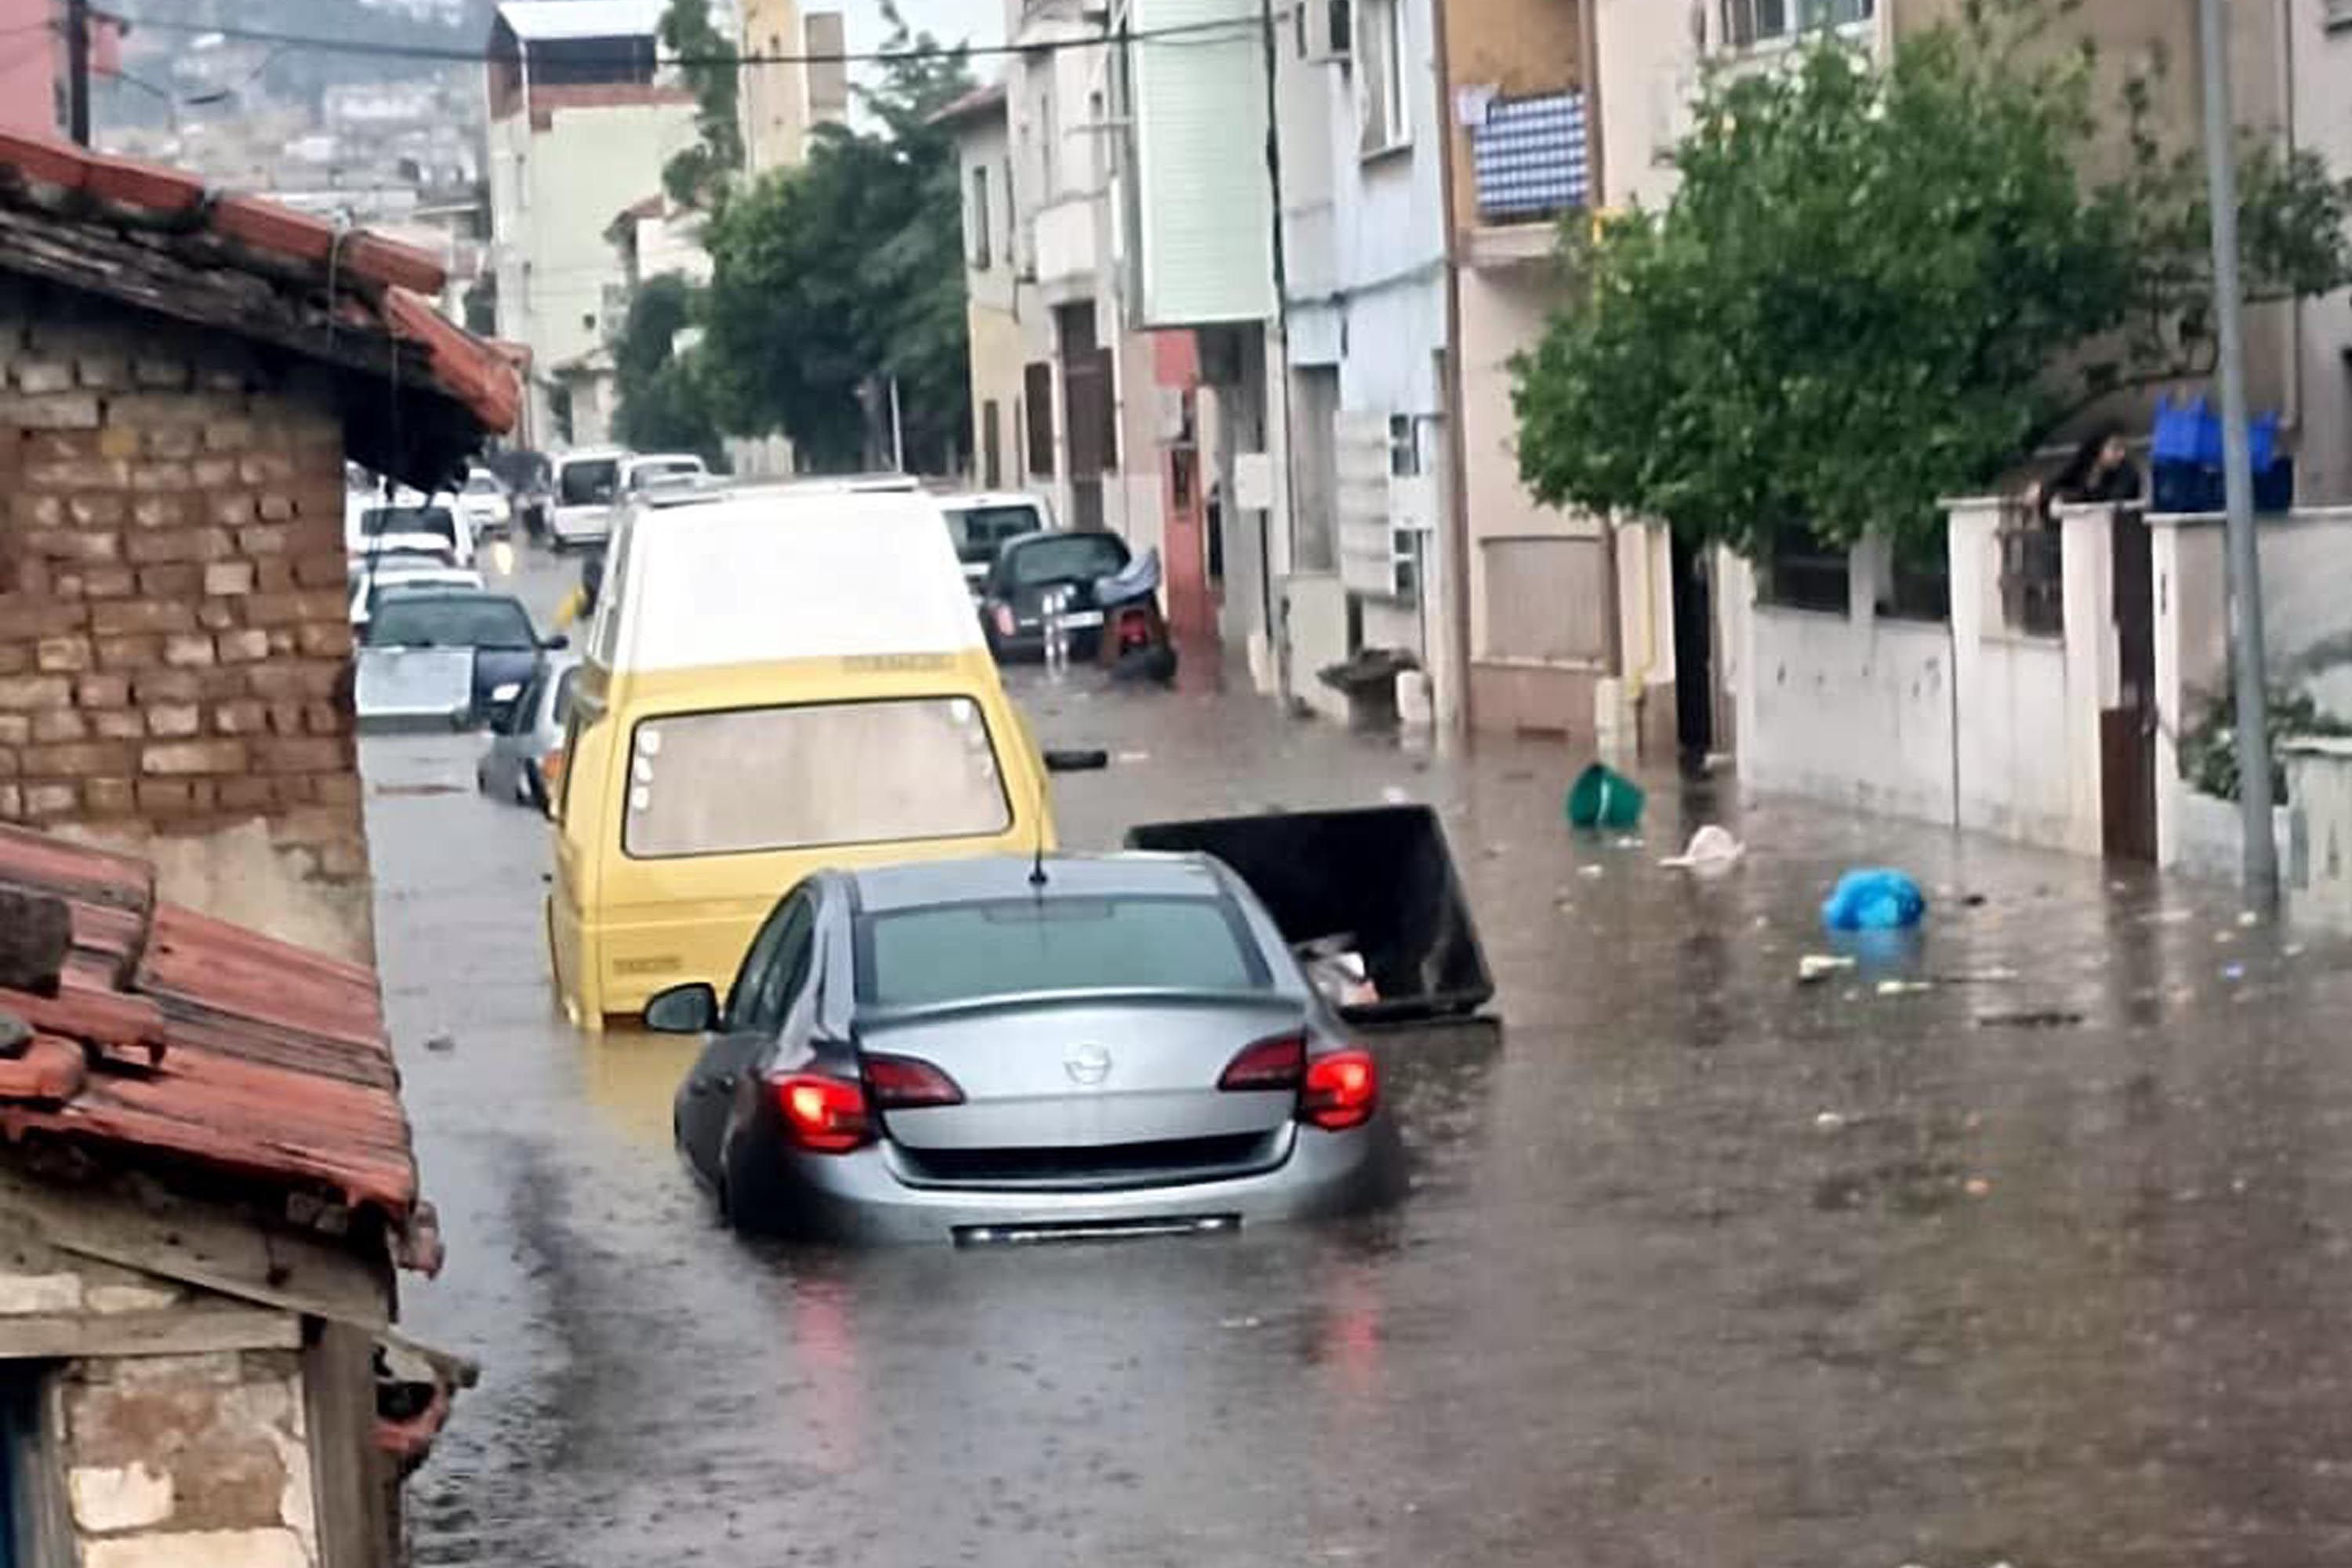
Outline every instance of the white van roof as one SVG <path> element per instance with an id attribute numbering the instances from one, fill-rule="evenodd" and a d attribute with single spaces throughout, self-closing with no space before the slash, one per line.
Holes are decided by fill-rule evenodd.
<path id="1" fill-rule="evenodd" d="M 605 593 L 589 637 L 592 658 L 616 671 L 651 671 L 807 658 L 958 653 L 982 647 L 982 633 L 953 544 L 936 502 L 920 494 L 758 491 L 720 495 L 693 505 L 630 512 L 614 540 Z"/>

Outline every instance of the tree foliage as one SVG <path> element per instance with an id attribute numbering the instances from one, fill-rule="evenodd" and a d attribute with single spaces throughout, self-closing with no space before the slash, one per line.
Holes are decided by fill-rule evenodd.
<path id="1" fill-rule="evenodd" d="M 874 128 L 821 127 L 804 165 L 772 174 L 727 200 L 706 235 L 714 263 L 706 355 L 711 387 L 729 428 L 747 434 L 782 429 L 813 465 L 835 469 L 875 465 L 887 456 L 888 386 L 897 381 L 908 466 L 943 468 L 968 424 L 962 242 L 953 139 L 932 117 L 972 86 L 961 50 L 941 50 L 929 34 L 911 35 L 895 10 L 885 8 L 893 26 L 889 60 L 860 98 Z"/>
<path id="2" fill-rule="evenodd" d="M 1829 37 L 1807 46 L 1784 70 L 1717 75 L 1703 89 L 1693 130 L 1674 153 L 1679 189 L 1663 212 L 1635 212 L 1570 237 L 1577 297 L 1516 366 L 1522 476 L 1545 500 L 1659 518 L 1685 535 L 1748 550 L 1790 524 L 1843 542 L 1874 530 L 1915 542 L 1933 531 L 1936 499 L 1992 483 L 2086 409 L 2116 392 L 2210 373 L 2213 295 L 2200 154 L 2155 133 L 2151 81 L 2132 79 L 2104 122 L 2091 49 L 2058 47 L 2047 7 L 2028 0 L 1970 0 L 1958 21 L 1904 38 L 1884 66 Z M 2315 157 L 2248 138 L 2242 150 L 2244 258 L 2250 295 L 2273 299 L 2325 292 L 2352 280 L 2345 190 Z"/>
<path id="3" fill-rule="evenodd" d="M 614 345 L 615 379 L 620 398 L 614 432 L 626 446 L 642 451 L 691 451 L 702 455 L 714 468 L 722 466 L 721 437 L 696 353 L 678 353 L 678 336 L 696 323 L 699 303 L 698 292 L 679 274 L 666 273 L 646 280 L 635 293 L 624 328 Z"/>
<path id="4" fill-rule="evenodd" d="M 739 112 L 741 62 L 735 43 L 712 22 L 710 0 L 670 0 L 659 26 L 659 40 L 668 56 L 685 62 L 679 68 L 697 99 L 698 141 L 673 156 L 664 168 L 665 190 L 681 206 L 709 207 L 719 204 L 732 176 L 744 166 L 745 151 Z"/>

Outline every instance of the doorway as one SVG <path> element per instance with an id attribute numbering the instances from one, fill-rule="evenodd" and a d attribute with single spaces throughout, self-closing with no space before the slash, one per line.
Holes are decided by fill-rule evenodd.
<path id="1" fill-rule="evenodd" d="M 1685 765 L 1702 765 L 1716 748 L 1714 711 L 1714 636 L 1711 585 L 1704 555 L 1678 535 L 1671 540 L 1671 589 L 1674 626 L 1676 744 Z"/>
<path id="2" fill-rule="evenodd" d="M 2110 531 L 2115 625 L 2117 639 L 2118 705 L 2101 712 L 2101 753 L 2103 847 L 2106 858 L 2152 864 L 2158 859 L 2155 661 L 2153 630 L 2153 573 L 2149 532 L 2144 515 L 2136 509 L 2117 509 Z"/>

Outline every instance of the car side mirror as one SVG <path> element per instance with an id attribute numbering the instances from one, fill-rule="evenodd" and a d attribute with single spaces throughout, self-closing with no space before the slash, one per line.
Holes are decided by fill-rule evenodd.
<path id="1" fill-rule="evenodd" d="M 717 1026 L 719 1008 L 715 990 L 707 983 L 696 982 L 668 988 L 651 996 L 644 1010 L 644 1025 L 653 1032 L 692 1035 L 709 1032 Z"/>
<path id="2" fill-rule="evenodd" d="M 1108 752 L 1101 748 L 1089 749 L 1061 749 L 1048 750 L 1044 752 L 1044 763 L 1047 773 L 1054 773 L 1102 771 L 1108 766 Z"/>
<path id="3" fill-rule="evenodd" d="M 546 650 L 559 651 L 568 649 L 572 643 L 568 634 L 557 633 L 544 639 L 541 645 Z"/>

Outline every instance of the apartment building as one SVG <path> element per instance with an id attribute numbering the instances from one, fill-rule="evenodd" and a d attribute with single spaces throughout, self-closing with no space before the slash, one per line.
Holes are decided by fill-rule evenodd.
<path id="1" fill-rule="evenodd" d="M 520 441 L 537 447 L 593 444 L 608 436 L 614 378 L 607 341 L 626 317 L 629 286 L 623 255 L 607 236 L 619 213 L 662 191 L 664 165 L 698 139 L 694 95 L 661 61 L 657 33 L 666 0 L 509 0 L 497 10 L 487 68 L 488 176 L 498 335 L 530 349 L 531 371 Z"/>

